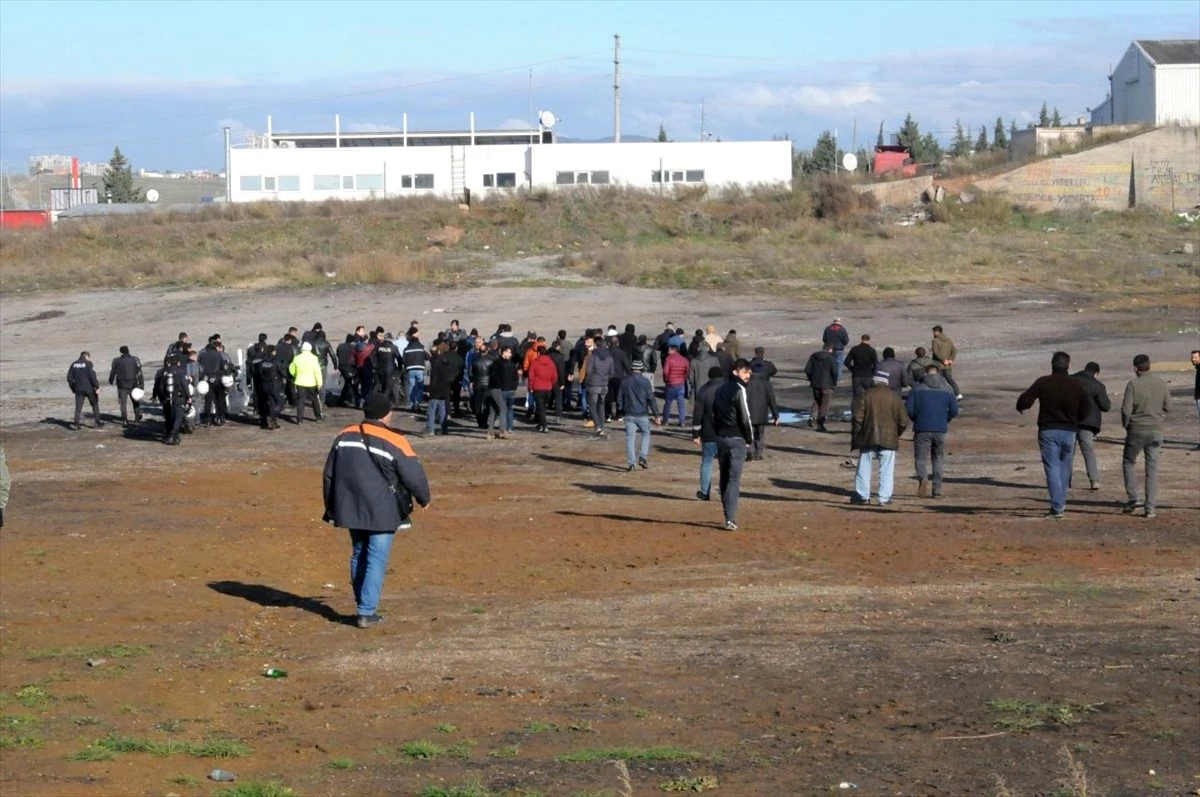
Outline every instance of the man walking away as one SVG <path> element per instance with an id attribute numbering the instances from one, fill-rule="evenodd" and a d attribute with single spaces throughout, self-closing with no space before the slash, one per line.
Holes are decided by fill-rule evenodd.
<path id="1" fill-rule="evenodd" d="M 336 350 L 336 357 L 338 369 L 343 381 L 343 386 L 339 403 L 344 407 L 355 407 L 359 405 L 360 396 L 354 357 L 355 343 L 355 338 L 353 334 L 347 334 L 343 343 L 339 344 Z"/>
<path id="2" fill-rule="evenodd" d="M 847 330 L 842 325 L 840 317 L 835 317 L 832 323 L 825 328 L 822 335 L 822 348 L 831 352 L 835 362 L 835 370 L 834 385 L 839 384 L 845 358 L 845 351 L 850 342 Z"/>
<path id="3" fill-rule="evenodd" d="M 153 398 L 161 403 L 164 427 L 162 442 L 168 445 L 178 445 L 191 399 L 190 381 L 179 354 L 167 357 L 163 367 L 157 372 L 153 387 Z"/>
<path id="4" fill-rule="evenodd" d="M 591 412 L 591 424 L 584 424 L 595 429 L 596 436 L 605 437 L 605 401 L 614 369 L 614 359 L 609 349 L 604 346 L 603 338 L 598 335 L 593 338 L 589 353 L 584 362 L 586 392 L 588 405 Z"/>
<path id="5" fill-rule="evenodd" d="M 716 390 L 712 404 L 713 425 L 718 445 L 717 453 L 720 477 L 719 483 L 725 520 L 724 529 L 735 532 L 738 528 L 736 520 L 740 491 L 740 480 L 748 449 L 753 443 L 753 430 L 746 390 L 746 385 L 752 373 L 749 362 L 744 359 L 739 359 L 733 363 L 732 373 L 724 384 Z"/>
<path id="6" fill-rule="evenodd" d="M 120 346 L 119 356 L 112 361 L 108 381 L 110 385 L 116 384 L 122 427 L 128 426 L 128 402 L 132 402 L 135 422 L 142 422 L 141 399 L 133 398 L 132 393 L 134 389 L 141 391 L 144 397 L 144 376 L 140 359 L 130 354 L 128 346 Z"/>
<path id="7" fill-rule="evenodd" d="M 699 489 L 696 494 L 697 498 L 706 501 L 710 500 L 712 466 L 718 450 L 718 440 L 716 434 L 712 409 L 713 400 L 716 392 L 725 381 L 719 366 L 713 366 L 708 373 L 708 381 L 697 390 L 694 396 L 692 438 L 693 443 L 700 446 L 702 457 L 699 475 Z"/>
<path id="8" fill-rule="evenodd" d="M 1017 400 L 1016 409 L 1022 413 L 1039 401 L 1038 426 L 1039 445 L 1050 501 L 1050 507 L 1046 518 L 1063 519 L 1074 450 L 1079 423 L 1086 418 L 1088 397 L 1082 384 L 1068 374 L 1071 359 L 1066 352 L 1054 352 L 1051 362 L 1052 373 L 1038 378 Z"/>
<path id="9" fill-rule="evenodd" d="M 943 496 L 945 445 L 949 422 L 957 416 L 959 409 L 955 395 L 947 388 L 936 363 L 930 363 L 922 377 L 916 384 L 906 401 L 907 414 L 913 423 L 915 468 L 918 481 L 918 496 L 923 499 L 930 496 L 930 487 L 928 462 L 932 467 L 932 497 L 936 499 Z"/>
<path id="10" fill-rule="evenodd" d="M 751 375 L 746 385 L 747 398 L 750 411 L 753 434 L 753 442 L 752 449 L 747 456 L 748 460 L 760 461 L 764 458 L 765 446 L 765 429 L 768 424 L 778 425 L 779 414 L 773 385 L 765 375 L 755 373 L 751 366 Z"/>
<path id="11" fill-rule="evenodd" d="M 534 410 L 536 430 L 542 433 L 548 433 L 547 411 L 554 392 L 558 384 L 559 368 L 543 342 L 537 344 L 535 357 L 530 364 L 527 380 L 528 388 L 534 399 Z"/>
<path id="12" fill-rule="evenodd" d="M 664 397 L 664 405 L 661 421 L 662 425 L 668 425 L 672 404 L 676 406 L 679 426 L 683 426 L 686 415 L 685 399 L 689 368 L 688 360 L 679 351 L 679 347 L 671 343 L 668 347 L 668 353 L 663 365 Z"/>
<path id="13" fill-rule="evenodd" d="M 921 346 L 917 346 L 914 352 L 914 357 L 908 364 L 907 369 L 909 381 L 914 387 L 922 381 L 927 371 L 928 366 L 934 363 L 933 359 L 927 355 L 927 350 Z"/>
<path id="14" fill-rule="evenodd" d="M 426 419 L 426 435 L 433 436 L 440 432 L 444 437 L 448 430 L 449 402 L 458 372 L 454 364 L 450 359 L 448 342 L 443 341 L 433 344 L 429 370 L 429 401 Z"/>
<path id="15" fill-rule="evenodd" d="M 864 505 L 870 502 L 873 460 L 879 460 L 879 476 L 878 499 L 880 507 L 890 506 L 893 494 L 895 461 L 901 435 L 907 427 L 905 408 L 899 397 L 889 388 L 887 374 L 874 376 L 872 385 L 854 402 L 852 414 L 851 449 L 860 451 L 855 481 L 855 494 L 851 496 L 851 503 Z"/>
<path id="16" fill-rule="evenodd" d="M 808 424 L 810 428 L 815 428 L 821 432 L 827 432 L 826 424 L 834 389 L 838 379 L 838 372 L 833 350 L 830 344 L 825 344 L 823 348 L 811 355 L 805 367 L 805 375 L 812 389 L 813 401 Z"/>
<path id="17" fill-rule="evenodd" d="M 852 401 L 857 401 L 864 391 L 872 387 L 875 373 L 879 362 L 878 354 L 870 343 L 870 335 L 863 334 L 859 344 L 851 348 L 845 359 L 845 366 L 850 372 L 852 380 Z"/>
<path id="18" fill-rule="evenodd" d="M 1088 362 L 1083 370 L 1073 375 L 1084 387 L 1088 397 L 1086 417 L 1081 421 L 1077 437 L 1078 448 L 1082 451 L 1086 471 L 1089 481 L 1089 489 L 1094 491 L 1100 488 L 1100 469 L 1095 453 L 1094 440 L 1101 430 L 1102 413 L 1110 411 L 1111 403 L 1105 385 L 1096 378 L 1100 371 L 1100 366 L 1094 362 Z"/>
<path id="19" fill-rule="evenodd" d="M 95 428 L 99 429 L 103 427 L 98 406 L 98 395 L 100 388 L 97 376 L 90 358 L 90 352 L 82 351 L 78 359 L 72 363 L 68 371 L 67 378 L 68 385 L 74 395 L 75 401 L 74 421 L 71 428 L 78 431 L 81 427 L 82 408 L 85 400 L 90 404 L 92 412 Z"/>
<path id="20" fill-rule="evenodd" d="M 931 345 L 931 353 L 934 360 L 941 368 L 941 372 L 947 383 L 956 394 L 956 399 L 961 401 L 963 397 L 958 385 L 953 376 L 952 368 L 958 354 L 953 340 L 944 334 L 942 326 L 937 325 L 932 327 L 933 339 Z"/>
<path id="21" fill-rule="evenodd" d="M 1134 358 L 1135 378 L 1126 384 L 1121 409 L 1122 424 L 1126 431 L 1122 460 L 1124 483 L 1127 499 L 1121 510 L 1125 513 L 1132 513 L 1140 506 L 1144 506 L 1145 518 L 1156 517 L 1158 463 L 1162 447 L 1163 423 L 1169 410 L 1169 388 L 1161 378 L 1150 374 L 1151 363 L 1148 355 L 1140 354 Z M 1145 455 L 1145 501 L 1139 500 L 1135 472 L 1137 458 L 1140 453 Z"/>
<path id="22" fill-rule="evenodd" d="M 640 359 L 633 362 L 631 373 L 620 382 L 618 402 L 623 414 L 626 436 L 627 469 L 633 472 L 637 466 L 647 470 L 650 447 L 651 417 L 657 426 L 658 411 L 653 389 L 643 375 L 644 364 Z M 637 433 L 641 433 L 640 450 L 637 445 Z"/>
<path id="23" fill-rule="evenodd" d="M 364 421 L 345 427 L 334 441 L 326 461 L 323 474 L 324 520 L 337 527 L 349 529 L 351 542 L 350 579 L 357 608 L 356 624 L 360 628 L 372 627 L 383 620 L 377 611 L 395 532 L 412 528 L 411 516 L 413 501 L 426 508 L 431 504 L 430 488 L 421 464 L 406 439 L 388 425 L 392 416 L 391 400 L 382 393 L 373 393 L 364 402 Z"/>
<path id="24" fill-rule="evenodd" d="M 313 352 L 312 344 L 306 342 L 301 345 L 301 351 L 292 361 L 289 367 L 289 372 L 297 391 L 296 416 L 296 424 L 302 423 L 306 404 L 311 404 L 316 421 L 324 421 L 320 400 L 323 383 L 323 372 L 318 359 Z"/>
<path id="25" fill-rule="evenodd" d="M 254 381 L 256 402 L 260 408 L 260 425 L 262 429 L 275 430 L 279 429 L 279 420 L 285 400 L 284 392 L 286 381 L 286 376 L 281 363 L 277 358 L 277 351 L 274 345 L 266 344 L 255 366 Z"/>
<path id="26" fill-rule="evenodd" d="M 882 354 L 882 358 L 877 367 L 876 374 L 883 373 L 889 377 L 889 388 L 899 396 L 905 388 L 911 388 L 913 383 L 910 379 L 905 365 L 896 359 L 894 347 L 884 347 Z"/>

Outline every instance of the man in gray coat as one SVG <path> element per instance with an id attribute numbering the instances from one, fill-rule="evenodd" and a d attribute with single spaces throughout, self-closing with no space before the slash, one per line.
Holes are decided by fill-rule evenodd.
<path id="1" fill-rule="evenodd" d="M 1150 374 L 1151 363 L 1148 355 L 1140 354 L 1133 359 L 1136 376 L 1126 385 L 1121 410 L 1122 424 L 1127 431 L 1123 452 L 1123 474 L 1127 500 L 1121 511 L 1131 513 L 1143 505 L 1146 518 L 1156 517 L 1157 481 L 1158 462 L 1161 451 L 1165 416 L 1169 411 L 1169 388 L 1162 379 Z M 1145 494 L 1144 503 L 1138 496 L 1135 468 L 1138 454 L 1145 455 Z"/>
<path id="2" fill-rule="evenodd" d="M 1088 362 L 1083 370 L 1072 376 L 1082 383 L 1089 398 L 1087 406 L 1087 416 L 1080 422 L 1077 434 L 1077 449 L 1082 451 L 1086 471 L 1089 481 L 1089 490 L 1099 490 L 1100 469 L 1095 453 L 1095 437 L 1099 434 L 1102 421 L 1102 413 L 1111 411 L 1111 403 L 1105 385 L 1096 378 L 1101 368 L 1096 362 Z"/>

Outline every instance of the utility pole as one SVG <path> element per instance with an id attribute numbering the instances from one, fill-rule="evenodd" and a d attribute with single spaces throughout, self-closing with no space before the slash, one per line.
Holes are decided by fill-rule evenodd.
<path id="1" fill-rule="evenodd" d="M 621 114 L 620 91 L 620 34 L 614 34 L 614 82 L 613 86 L 614 90 L 614 133 L 613 135 L 614 143 L 620 143 L 621 137 Z"/>

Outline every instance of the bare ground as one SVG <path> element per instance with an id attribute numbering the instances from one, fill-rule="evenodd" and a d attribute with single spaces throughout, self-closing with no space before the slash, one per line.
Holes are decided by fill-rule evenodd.
<path id="1" fill-rule="evenodd" d="M 1119 426 L 1110 415 L 1102 439 L 1103 489 L 1074 492 L 1065 522 L 1040 521 L 1046 503 L 1032 419 L 1012 411 L 1015 394 L 1044 370 L 1055 347 L 1101 363 L 1110 391 L 1120 393 L 1132 354 L 1145 350 L 1157 363 L 1181 362 L 1197 341 L 1176 331 L 1195 320 L 1130 307 L 1104 310 L 1072 297 L 992 293 L 838 308 L 791 305 L 768 294 L 734 297 L 596 286 L 533 289 L 488 286 L 448 294 L 360 288 L 286 294 L 180 291 L 6 296 L 0 304 L 0 421 L 15 484 L 0 542 L 1 793 L 26 795 L 210 794 L 216 785 L 193 781 L 219 765 L 248 781 L 279 780 L 302 794 L 417 794 L 431 785 L 479 782 L 496 794 L 621 794 L 626 789 L 608 758 L 643 754 L 628 764 L 633 795 L 715 779 L 722 795 L 1186 794 L 1200 787 L 1199 453 L 1189 370 L 1163 370 L 1178 395 L 1163 462 L 1161 513 L 1155 521 L 1121 513 Z M 196 433 L 176 450 L 155 443 L 156 419 L 132 430 L 66 431 L 65 366 L 85 347 L 103 364 L 125 342 L 150 363 L 179 329 L 239 341 L 321 320 L 331 332 L 380 321 L 393 330 L 415 317 L 435 329 L 454 317 L 488 332 L 501 319 L 542 331 L 632 320 L 652 334 L 664 320 L 737 329 L 744 346 L 763 343 L 782 370 L 776 381 L 785 409 L 808 406 L 799 370 L 832 313 L 906 356 L 938 322 L 958 341 L 965 411 L 952 430 L 946 499 L 918 501 L 907 446 L 900 452 L 896 509 L 849 507 L 848 428 L 838 423 L 829 436 L 793 427 L 769 431 L 769 459 L 747 466 L 739 533 L 718 532 L 719 505 L 694 499 L 697 454 L 677 430 L 656 432 L 649 472 L 625 474 L 622 441 L 592 441 L 572 418 L 543 436 L 521 427 L 512 441 L 488 441 L 464 422 L 448 437 L 414 441 L 435 486 L 435 503 L 396 547 L 384 594 L 385 624 L 366 632 L 351 627 L 345 534 L 320 524 L 319 470 L 336 424 L 292 426 L 270 435 L 247 423 Z M 233 760 L 119 751 L 112 760 L 73 760 L 91 743 L 116 736 L 145 740 L 241 739 L 254 752 Z M 421 739 L 450 752 L 421 760 L 403 751 Z M 288 669 L 286 680 L 260 677 L 266 664 Z M 584 750 L 598 761 L 562 760 Z M 333 408 L 336 422 L 358 414 Z"/>

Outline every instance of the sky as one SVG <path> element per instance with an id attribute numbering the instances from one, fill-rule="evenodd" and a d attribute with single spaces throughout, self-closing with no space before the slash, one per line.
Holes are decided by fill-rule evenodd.
<path id="1" fill-rule="evenodd" d="M 1194 0 L 1068 0 L 1056 2 L 789 2 L 785 0 L 593 2 L 584 0 L 479 2 L 157 0 L 72 2 L 0 0 L 0 169 L 21 173 L 32 154 L 72 154 L 84 161 L 107 161 L 117 145 L 137 169 L 221 169 L 224 127 L 229 126 L 235 143 L 265 129 L 270 114 L 274 131 L 331 132 L 338 113 L 343 131 L 398 130 L 407 112 L 409 130 L 465 130 L 474 111 L 477 129 L 529 127 L 535 111 L 553 110 L 559 136 L 589 140 L 613 134 L 614 34 L 620 34 L 621 135 L 657 136 L 660 125 L 674 140 L 758 140 L 787 135 L 799 149 L 809 149 L 823 130 L 836 130 L 841 147 L 872 146 L 882 124 L 885 134 L 896 132 L 907 114 L 947 143 L 957 124 L 991 130 L 998 116 L 1023 126 L 1037 117 L 1043 101 L 1071 121 L 1105 100 L 1108 73 L 1135 39 L 1200 38 L 1200 4 Z"/>

